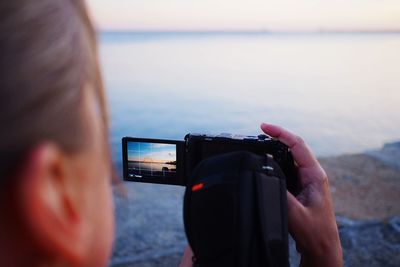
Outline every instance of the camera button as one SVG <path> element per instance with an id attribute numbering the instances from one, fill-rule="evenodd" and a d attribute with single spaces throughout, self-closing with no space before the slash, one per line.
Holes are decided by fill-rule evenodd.
<path id="1" fill-rule="evenodd" d="M 268 137 L 268 136 L 264 134 L 260 134 L 259 136 L 258 134 L 258 139 L 263 140 L 267 139 Z"/>

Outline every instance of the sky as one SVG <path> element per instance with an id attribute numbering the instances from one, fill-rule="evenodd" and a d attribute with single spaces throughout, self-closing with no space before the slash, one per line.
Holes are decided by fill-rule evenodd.
<path id="1" fill-rule="evenodd" d="M 195 30 L 202 31 L 215 30 L 298 31 L 338 30 L 352 31 L 354 30 L 385 31 L 400 31 L 400 0 L 118 0 L 114 1 L 108 0 L 87 0 L 96 25 L 101 30 L 176 31 L 186 31 Z"/>
<path id="2" fill-rule="evenodd" d="M 176 161 L 176 145 L 170 144 L 148 143 L 128 142 L 128 161 L 138 161 L 159 162 L 163 162 Z"/>

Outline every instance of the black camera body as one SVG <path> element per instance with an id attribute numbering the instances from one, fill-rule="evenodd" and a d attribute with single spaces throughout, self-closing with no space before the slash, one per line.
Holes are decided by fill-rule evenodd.
<path id="1" fill-rule="evenodd" d="M 294 194 L 296 193 L 297 183 L 296 169 L 292 155 L 288 147 L 278 140 L 263 134 L 256 136 L 235 135 L 224 133 L 219 135 L 193 134 L 186 135 L 183 141 L 155 139 L 125 137 L 122 139 L 123 161 L 123 172 L 124 180 L 128 181 L 176 185 L 187 186 L 187 181 L 197 164 L 209 157 L 221 154 L 238 151 L 247 151 L 267 157 L 273 158 L 278 164 L 287 178 L 286 181 L 288 190 Z"/>

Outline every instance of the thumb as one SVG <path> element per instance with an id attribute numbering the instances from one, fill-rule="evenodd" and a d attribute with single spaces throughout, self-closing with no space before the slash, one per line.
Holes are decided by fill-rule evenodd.
<path id="1" fill-rule="evenodd" d="M 185 249 L 184 254 L 182 257 L 181 261 L 179 265 L 179 267 L 192 267 L 193 265 L 192 257 L 194 256 L 193 253 L 193 252 L 189 244 Z"/>
<path id="2" fill-rule="evenodd" d="M 296 235 L 295 234 L 304 223 L 305 212 L 306 212 L 305 208 L 291 193 L 287 191 L 288 216 L 288 223 L 289 231 L 292 235 Z"/>

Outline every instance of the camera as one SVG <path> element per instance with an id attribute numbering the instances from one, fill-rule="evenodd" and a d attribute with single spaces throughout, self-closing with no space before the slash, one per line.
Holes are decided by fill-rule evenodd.
<path id="1" fill-rule="evenodd" d="M 288 147 L 278 140 L 263 134 L 257 136 L 235 135 L 227 133 L 223 133 L 218 135 L 213 135 L 190 133 L 185 136 L 184 141 L 142 138 L 122 137 L 123 164 L 123 174 L 124 180 L 138 182 L 177 185 L 186 186 L 187 180 L 198 163 L 207 158 L 221 154 L 238 151 L 247 151 L 267 157 L 273 158 L 279 165 L 286 177 L 287 189 L 294 194 L 296 193 L 297 183 L 296 169 L 292 155 Z"/>

